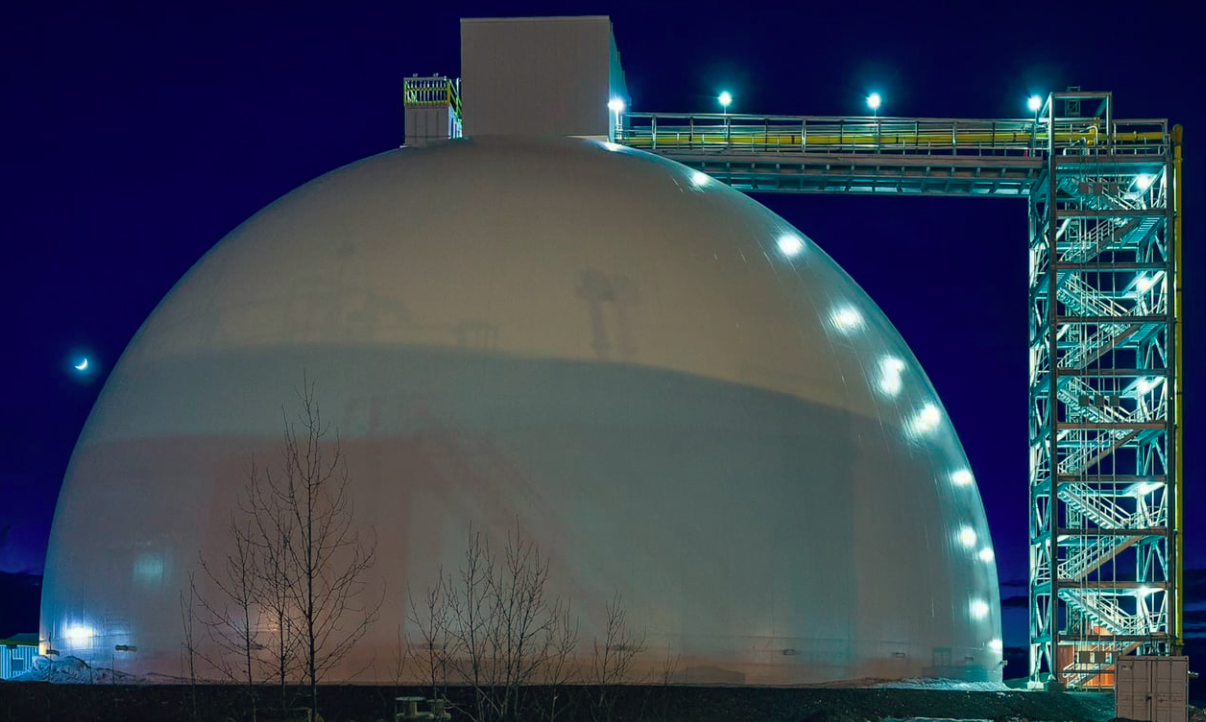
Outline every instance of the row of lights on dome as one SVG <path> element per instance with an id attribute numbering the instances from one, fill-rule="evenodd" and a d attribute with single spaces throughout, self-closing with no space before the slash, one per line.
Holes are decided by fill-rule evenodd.
<path id="1" fill-rule="evenodd" d="M 880 361 L 880 372 L 879 387 L 882 392 L 890 396 L 896 396 L 902 389 L 901 373 L 907 368 L 903 360 L 889 355 Z M 923 435 L 938 429 L 942 421 L 942 414 L 938 407 L 931 403 L 926 403 L 909 424 L 911 429 L 916 435 Z M 831 322 L 842 332 L 849 333 L 861 328 L 864 322 L 861 314 L 853 307 L 840 307 L 831 314 Z"/>
<path id="2" fill-rule="evenodd" d="M 902 388 L 901 374 L 905 368 L 905 364 L 901 359 L 889 356 L 881 360 L 879 389 L 890 396 L 895 396 Z M 831 316 L 832 323 L 841 331 L 848 332 L 861 328 L 864 322 L 862 316 L 855 308 L 846 306 L 836 309 Z M 941 411 L 933 404 L 926 404 L 912 422 L 912 428 L 917 433 L 925 433 L 936 429 L 941 423 Z M 961 469 L 952 473 L 950 479 L 955 486 L 970 486 L 974 481 L 974 477 L 968 469 Z M 977 539 L 975 531 L 968 526 L 960 530 L 960 541 L 967 547 L 974 547 Z M 989 563 L 995 559 L 995 555 L 991 547 L 984 547 L 977 554 L 980 560 Z"/>
<path id="3" fill-rule="evenodd" d="M 959 531 L 958 537 L 961 544 L 966 548 L 970 549 L 975 547 L 978 540 L 978 536 L 975 530 L 969 526 L 964 526 Z M 991 547 L 986 546 L 980 549 L 977 555 L 980 560 L 986 563 L 991 563 L 995 558 L 995 554 Z"/>
<path id="4" fill-rule="evenodd" d="M 882 359 L 879 364 L 880 374 L 878 385 L 881 391 L 890 396 L 896 396 L 903 387 L 901 376 L 906 367 L 904 361 L 891 355 Z M 942 415 L 937 406 L 928 402 L 918 412 L 908 426 L 916 435 L 924 435 L 937 429 L 941 425 Z M 852 332 L 862 327 L 864 322 L 862 315 L 853 307 L 840 307 L 831 314 L 831 322 L 841 331 L 845 333 Z"/>
<path id="5" fill-rule="evenodd" d="M 881 377 L 879 386 L 882 391 L 894 397 L 902 388 L 901 374 L 906 364 L 896 357 L 887 357 L 880 362 Z M 942 419 L 941 411 L 933 403 L 926 403 L 910 424 L 915 433 L 922 434 L 935 430 L 940 426 Z M 833 323 L 842 331 L 853 331 L 863 326 L 865 320 L 856 308 L 846 306 L 835 310 L 831 317 Z M 783 254 L 789 257 L 799 254 L 804 248 L 803 240 L 793 234 L 785 234 L 778 240 L 778 247 Z M 951 474 L 951 481 L 957 486 L 969 486 L 974 480 L 970 470 L 962 469 Z M 963 527 L 959 537 L 965 546 L 974 547 L 977 537 L 975 531 L 969 527 Z M 986 563 L 994 561 L 995 555 L 991 547 L 984 547 L 977 556 Z M 692 182 L 698 187 L 704 187 L 711 178 L 700 172 L 694 172 Z"/>

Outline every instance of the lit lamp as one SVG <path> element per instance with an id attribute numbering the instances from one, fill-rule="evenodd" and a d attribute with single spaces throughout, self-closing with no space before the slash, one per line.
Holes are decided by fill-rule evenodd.
<path id="1" fill-rule="evenodd" d="M 877 112 L 882 102 L 881 96 L 877 93 L 872 92 L 867 98 L 866 101 L 868 107 L 873 110 L 873 114 L 877 117 Z"/>
<path id="2" fill-rule="evenodd" d="M 727 110 L 732 101 L 732 96 L 728 91 L 724 91 L 718 96 L 718 100 L 722 106 L 723 113 L 727 116 Z M 730 135 L 731 129 L 727 118 L 726 116 L 725 123 L 725 135 L 726 145 L 730 140 L 731 136 Z"/>
<path id="3" fill-rule="evenodd" d="M 612 98 L 608 103 L 608 109 L 614 113 L 615 119 L 615 124 L 614 137 L 619 137 L 621 127 L 620 116 L 625 108 L 625 102 L 619 98 Z"/>
<path id="4" fill-rule="evenodd" d="M 1031 153 L 1035 152 L 1035 148 L 1037 141 L 1037 129 L 1039 122 L 1039 113 L 1043 104 L 1042 98 L 1038 95 L 1031 95 L 1027 102 L 1028 109 L 1034 113 L 1034 119 L 1032 127 Z"/>

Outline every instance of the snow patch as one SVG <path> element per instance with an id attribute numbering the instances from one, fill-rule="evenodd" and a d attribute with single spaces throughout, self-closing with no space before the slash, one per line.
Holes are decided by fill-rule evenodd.
<path id="1" fill-rule="evenodd" d="M 951 679 L 933 678 L 913 678 L 911 679 L 897 680 L 882 682 L 872 685 L 873 688 L 892 689 L 912 689 L 991 692 L 1003 692 L 1016 691 L 1011 689 L 1002 682 L 971 682 Z"/>
<path id="2" fill-rule="evenodd" d="M 77 657 L 69 656 L 60 659 L 43 656 L 34 657 L 32 668 L 25 673 L 9 678 L 9 682 L 50 682 L 60 684 L 121 684 L 126 685 L 166 683 L 180 683 L 179 679 L 165 675 L 155 674 L 145 676 L 130 674 L 106 668 L 93 668 Z"/>

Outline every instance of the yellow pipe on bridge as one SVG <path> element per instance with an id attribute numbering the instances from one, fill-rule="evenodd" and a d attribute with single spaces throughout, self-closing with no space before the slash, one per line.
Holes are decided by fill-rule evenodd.
<path id="1" fill-rule="evenodd" d="M 676 127 L 672 129 L 658 129 L 655 135 L 638 131 L 621 138 L 619 142 L 632 147 L 645 148 L 665 146 L 672 147 L 702 145 L 753 146 L 757 145 L 800 146 L 802 137 L 806 146 L 910 147 L 931 149 L 944 148 L 1027 148 L 1033 145 L 1040 147 L 1047 143 L 1048 135 L 1044 133 L 973 131 L 968 132 L 878 133 L 871 131 L 802 133 L 798 131 L 763 131 L 734 128 L 727 133 L 721 128 L 710 127 L 702 131 Z M 1115 133 L 1115 143 L 1145 145 L 1159 144 L 1165 140 L 1165 134 L 1159 131 L 1145 132 Z M 1055 133 L 1056 145 L 1067 146 L 1082 142 L 1086 145 L 1095 145 L 1097 140 L 1095 129 L 1088 131 Z"/>

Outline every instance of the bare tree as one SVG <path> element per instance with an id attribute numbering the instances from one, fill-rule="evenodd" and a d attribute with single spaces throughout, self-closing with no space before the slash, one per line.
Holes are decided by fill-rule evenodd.
<path id="1" fill-rule="evenodd" d="M 198 644 L 195 632 L 196 619 L 195 608 L 195 602 L 197 597 L 194 572 L 190 569 L 188 573 L 188 591 L 181 590 L 179 596 L 179 604 L 184 637 L 182 646 L 183 664 L 187 671 L 190 684 L 192 719 L 197 720 L 196 664 L 198 657 Z"/>
<path id="2" fill-rule="evenodd" d="M 395 689 L 395 697 L 399 696 L 401 686 L 406 678 L 406 674 L 410 661 L 410 645 L 405 636 L 401 625 L 399 625 L 397 631 L 396 647 L 392 662 L 391 674 Z"/>
<path id="3" fill-rule="evenodd" d="M 669 686 L 674 683 L 677 673 L 680 661 L 680 654 L 672 654 L 668 646 L 666 656 L 659 671 L 658 682 L 663 686 Z"/>
<path id="4" fill-rule="evenodd" d="M 297 576 L 287 550 L 293 533 L 290 519 L 280 510 L 264 503 L 269 492 L 264 490 L 263 481 L 253 466 L 251 482 L 252 513 L 256 534 L 255 542 L 259 560 L 259 602 L 261 613 L 261 626 L 267 633 L 270 645 L 260 662 L 267 676 L 278 684 L 280 693 L 280 709 L 283 713 L 288 707 L 288 685 L 295 677 L 298 666 L 296 658 L 300 639 L 296 611 L 291 601 L 292 580 Z"/>
<path id="5" fill-rule="evenodd" d="M 468 684 L 474 692 L 475 708 L 474 720 L 481 722 L 495 718 L 498 711 L 493 703 L 491 656 L 495 655 L 489 644 L 497 639 L 497 630 L 491 628 L 498 622 L 494 616 L 498 605 L 491 597 L 494 562 L 487 545 L 480 533 L 471 534 L 458 579 L 447 578 L 443 595 L 446 600 L 448 621 L 445 631 L 446 663 L 458 680 Z"/>
<path id="6" fill-rule="evenodd" d="M 261 665 L 258 618 L 262 611 L 263 581 L 260 550 L 257 545 L 253 518 L 244 508 L 241 514 L 232 516 L 228 529 L 235 548 L 219 565 L 210 565 L 202 555 L 199 565 L 221 597 L 221 602 L 198 596 L 198 602 L 204 615 L 203 622 L 218 651 L 217 657 L 206 657 L 206 661 L 228 680 L 244 684 L 254 720 L 257 715 L 256 708 L 255 671 Z M 255 468 L 253 464 L 251 478 L 255 478 Z"/>
<path id="7" fill-rule="evenodd" d="M 440 582 L 428 589 L 422 606 L 416 605 L 412 593 L 408 592 L 408 618 L 419 630 L 420 640 L 419 663 L 424 682 L 430 686 L 432 699 L 445 698 L 444 689 L 448 683 L 447 642 L 448 613 L 443 571 L 441 567 L 438 578 Z"/>
<path id="8" fill-rule="evenodd" d="M 618 593 L 606 606 L 606 625 L 605 638 L 601 645 L 599 639 L 595 640 L 590 681 L 598 690 L 593 712 L 596 720 L 610 720 L 615 702 L 615 686 L 630 682 L 629 673 L 637 655 L 644 651 L 644 634 L 636 635 L 626 624 L 626 611 L 621 604 L 621 598 Z"/>
<path id="9" fill-rule="evenodd" d="M 581 671 L 574 656 L 580 640 L 579 624 L 572 614 L 569 603 L 558 607 L 553 615 L 548 632 L 547 651 L 543 666 L 543 682 L 547 688 L 545 708 L 549 722 L 554 722 L 557 715 L 566 705 L 560 703 L 560 697 L 565 687 L 580 680 Z"/>
<path id="10" fill-rule="evenodd" d="M 554 678 L 564 685 L 573 673 L 572 653 L 578 642 L 577 623 L 571 624 L 568 607 L 548 595 L 549 564 L 537 547 L 518 530 L 509 536 L 501 558 L 495 556 L 482 533 L 471 533 L 462 564 L 455 576 L 442 574 L 436 585 L 428 590 L 422 608 L 411 599 L 410 619 L 419 629 L 423 643 L 424 673 L 432 687 L 434 696 L 439 696 L 439 687 L 450 682 L 468 685 L 474 694 L 472 708 L 460 711 L 477 722 L 518 718 L 525 686 Z"/>
<path id="11" fill-rule="evenodd" d="M 285 431 L 281 462 L 283 468 L 274 474 L 270 467 L 252 481 L 251 506 L 267 584 L 266 603 L 277 624 L 279 658 L 273 661 L 283 689 L 294 650 L 302 680 L 308 687 L 310 709 L 317 710 L 319 682 L 342 661 L 365 634 L 381 603 L 364 603 L 365 575 L 375 561 L 375 540 L 363 541 L 356 526 L 350 479 L 338 435 L 330 439 L 329 428 L 323 423 L 313 384 L 304 381 L 297 393 L 300 409 L 294 421 L 284 414 Z M 296 635 L 296 650 L 284 643 L 287 632 Z"/>
<path id="12" fill-rule="evenodd" d="M 504 718 L 518 718 L 521 690 L 532 681 L 547 660 L 551 644 L 551 631 L 560 610 L 560 599 L 549 600 L 546 594 L 549 576 L 549 562 L 532 542 L 524 538 L 517 526 L 514 536 L 509 534 L 500 569 L 488 578 L 489 594 L 493 603 L 491 631 L 493 635 L 490 645 L 492 654 L 493 679 L 500 715 Z"/>

